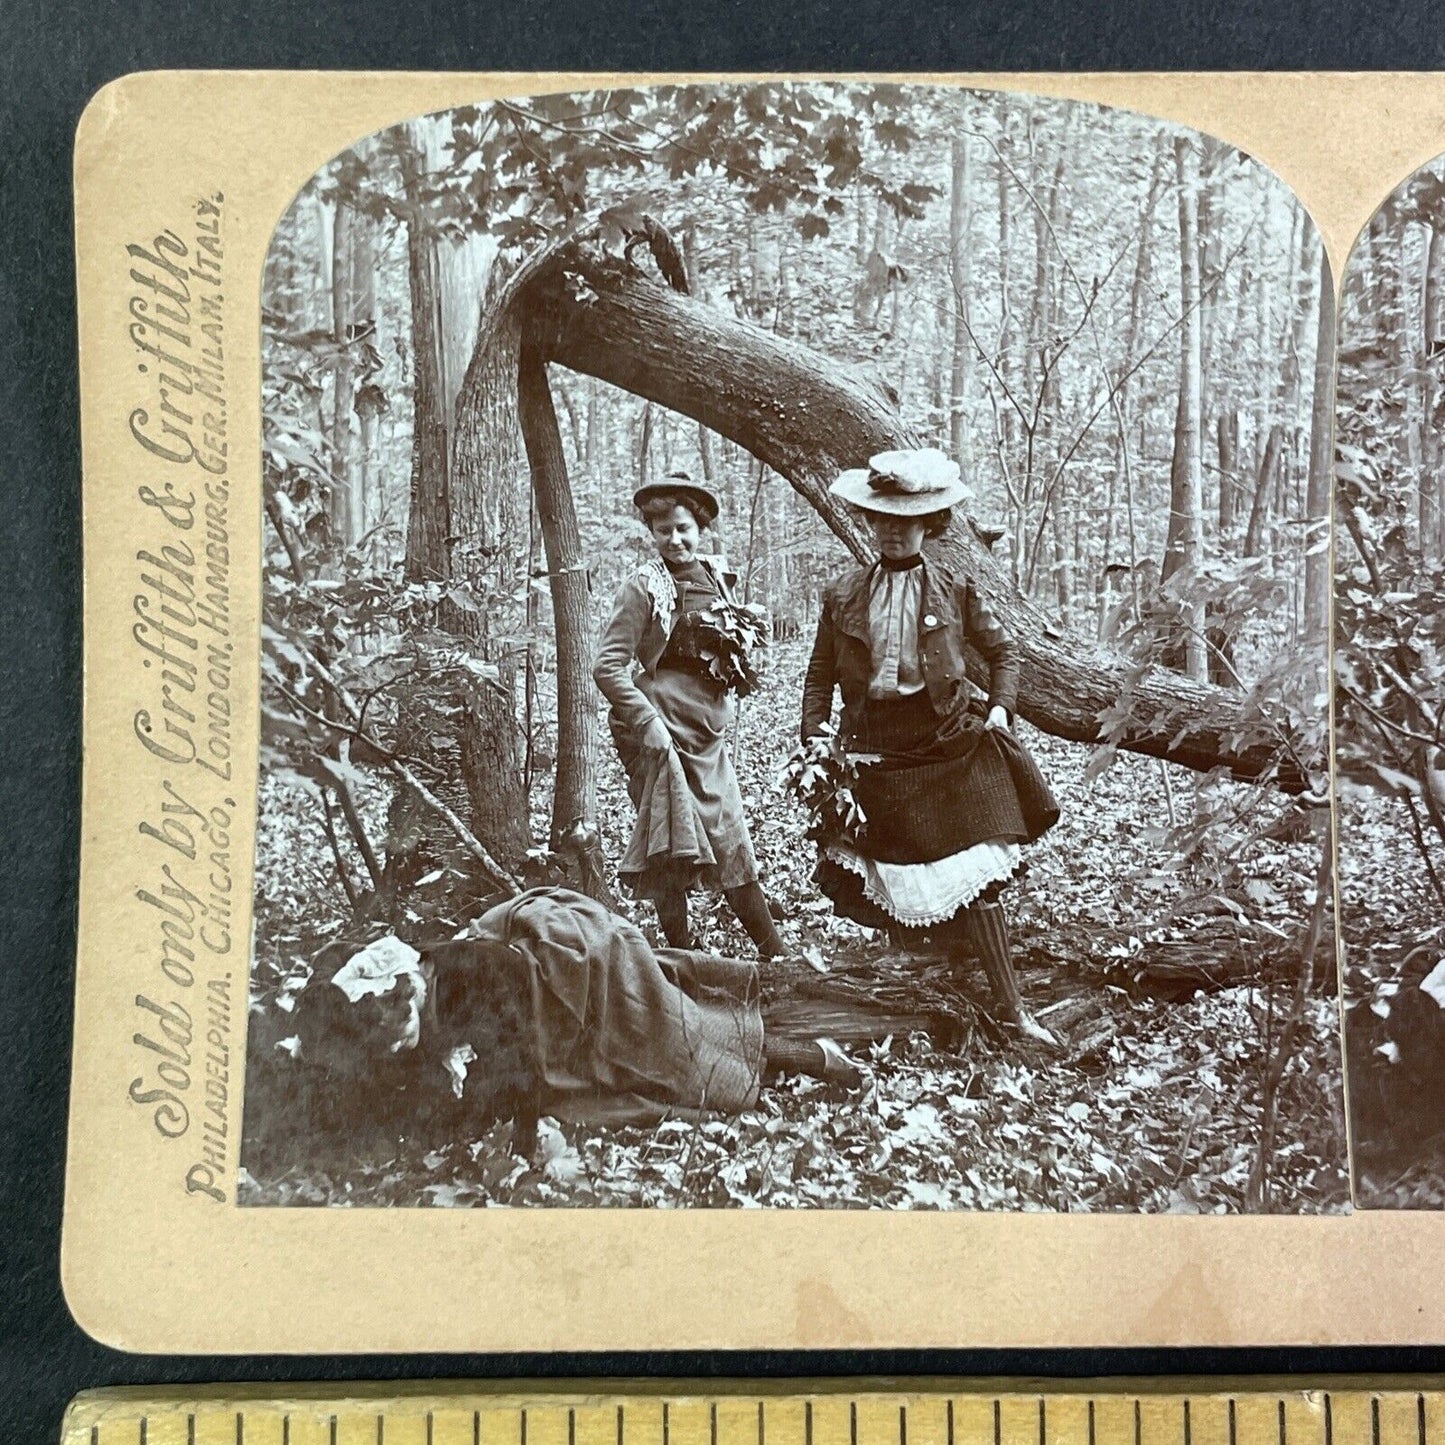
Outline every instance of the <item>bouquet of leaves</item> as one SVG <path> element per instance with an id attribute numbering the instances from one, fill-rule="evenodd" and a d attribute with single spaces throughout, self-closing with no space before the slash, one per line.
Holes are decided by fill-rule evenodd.
<path id="1" fill-rule="evenodd" d="M 856 844 L 866 829 L 866 816 L 853 790 L 861 768 L 879 761 L 879 755 L 849 752 L 831 722 L 793 751 L 782 769 L 782 783 L 803 805 L 809 816 L 808 837 L 815 839 L 839 839 Z"/>
<path id="2" fill-rule="evenodd" d="M 691 615 L 689 633 L 683 645 L 683 652 L 696 660 L 699 672 L 744 698 L 757 690 L 760 681 L 751 654 L 766 643 L 768 635 L 768 616 L 765 608 L 718 598 L 707 609 Z"/>

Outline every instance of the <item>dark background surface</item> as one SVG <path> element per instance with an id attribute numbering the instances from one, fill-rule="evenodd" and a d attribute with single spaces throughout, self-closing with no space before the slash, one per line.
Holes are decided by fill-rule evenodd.
<path id="1" fill-rule="evenodd" d="M 116 75 L 149 68 L 666 69 L 757 70 L 1429 69 L 1445 66 L 1445 36 L 1435 7 L 1419 0 L 1199 4 L 1181 0 L 907 3 L 885 0 L 829 8 L 796 0 L 624 5 L 605 0 L 485 0 L 474 5 L 321 0 L 86 5 L 4 0 L 0 15 L 0 570 L 0 974 L 0 1438 L 29 1442 L 56 1439 L 62 1406 L 77 1390 L 102 1384 L 457 1376 L 1055 1374 L 1445 1370 L 1444 1350 L 772 1353 L 193 1358 L 124 1356 L 93 1343 L 72 1322 L 60 1294 L 58 1269 L 78 841 L 81 560 L 70 157 L 75 123 L 89 95 Z"/>

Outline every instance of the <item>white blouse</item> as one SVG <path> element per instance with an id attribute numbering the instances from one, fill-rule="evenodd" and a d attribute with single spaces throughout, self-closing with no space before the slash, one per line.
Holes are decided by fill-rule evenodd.
<path id="1" fill-rule="evenodd" d="M 868 614 L 873 675 L 870 680 L 868 695 L 877 699 L 914 695 L 923 689 L 924 681 L 919 656 L 918 643 L 923 573 L 921 565 L 895 571 L 879 564 L 871 585 Z"/>

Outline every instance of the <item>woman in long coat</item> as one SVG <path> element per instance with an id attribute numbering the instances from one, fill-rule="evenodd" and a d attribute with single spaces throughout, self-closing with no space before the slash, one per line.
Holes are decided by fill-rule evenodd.
<path id="1" fill-rule="evenodd" d="M 971 581 L 954 574 L 920 550 L 925 539 L 943 534 L 955 505 L 967 495 L 956 464 L 934 448 L 878 454 L 866 468 L 844 472 L 829 490 L 867 515 L 879 548 L 879 560 L 827 588 L 803 694 L 802 737 L 808 743 L 830 719 L 835 688 L 843 695 L 840 734 L 850 753 L 877 755 L 879 761 L 862 767 L 854 792 L 865 816 L 861 832 L 832 831 L 821 839 L 817 879 L 838 913 L 872 927 L 928 932 L 962 962 L 971 954 L 982 963 L 1003 1019 L 1029 1039 L 1053 1045 L 1053 1036 L 1029 1014 L 1019 993 L 999 894 L 1021 864 L 1021 845 L 1034 840 L 1057 820 L 1058 808 L 1034 761 L 1009 730 L 1020 678 L 1016 648 Z M 963 644 L 972 644 L 990 668 L 986 709 L 970 705 Z"/>
<path id="2" fill-rule="evenodd" d="M 636 896 L 652 899 L 669 946 L 692 948 L 686 894 L 695 885 L 719 888 L 764 958 L 786 952 L 758 880 L 757 864 L 726 739 L 736 709 L 732 693 L 705 658 L 728 645 L 717 629 L 715 606 L 732 603 L 731 577 L 698 551 L 699 534 L 715 521 L 719 508 L 715 494 L 680 474 L 637 491 L 634 497 L 658 553 L 622 584 L 598 648 L 594 679 L 610 705 L 610 724 L 638 817 L 618 875 Z"/>

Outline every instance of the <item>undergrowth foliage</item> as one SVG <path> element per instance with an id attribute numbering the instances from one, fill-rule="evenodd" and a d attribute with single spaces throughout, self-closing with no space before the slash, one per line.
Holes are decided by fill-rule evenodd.
<path id="1" fill-rule="evenodd" d="M 1445 185 L 1438 160 L 1417 173 L 1380 208 L 1352 256 L 1344 281 L 1335 460 L 1334 697 L 1341 822 L 1341 909 L 1346 957 L 1346 1030 L 1358 1199 L 1367 1206 L 1439 1208 L 1445 1201 L 1445 1069 L 1445 719 L 1445 536 L 1440 439 L 1445 421 L 1445 350 L 1439 341 L 1438 288 L 1439 243 L 1445 224 Z"/>
<path id="2" fill-rule="evenodd" d="M 1059 971 L 1104 1000 L 1095 1046 L 1060 1063 L 1026 1060 L 974 1030 L 956 1055 L 913 1035 L 871 1049 L 866 1086 L 851 1094 L 801 1078 L 765 1090 L 759 1108 L 734 1120 L 668 1121 L 655 1130 L 543 1122 L 534 1156 L 513 1157 L 506 1121 L 475 1138 L 427 1137 L 400 1127 L 330 1155 L 313 1149 L 285 1159 L 259 1121 L 286 1118 L 284 1041 L 292 1030 L 287 998 L 304 986 L 318 943 L 348 928 L 348 907 L 317 812 L 299 807 L 298 780 L 280 774 L 265 778 L 259 843 L 258 932 L 247 1099 L 246 1202 L 261 1204 L 559 1205 L 969 1208 L 1234 1212 L 1245 1209 L 1262 1139 L 1265 1077 L 1292 1006 L 1289 981 L 1197 991 L 1181 1002 L 1150 998 L 1126 987 L 1131 963 L 1145 950 L 1194 936 L 1204 909 L 1248 952 L 1295 940 L 1312 901 L 1317 845 L 1281 823 L 1298 809 L 1277 794 L 1121 754 L 1107 771 L 1088 776 L 1088 751 L 1032 732 L 1028 736 L 1063 805 L 1063 821 L 1032 850 L 1026 878 L 1008 900 L 1025 990 L 1041 996 Z M 786 915 L 785 939 L 834 963 L 879 953 L 881 941 L 836 917 L 811 884 L 814 849 L 799 842 L 806 818 L 782 777 L 794 731 L 801 644 L 769 648 L 759 691 L 741 707 L 735 753 L 765 886 Z M 1278 1088 L 1278 1121 L 1268 1163 L 1271 1208 L 1288 1211 L 1336 1210 L 1347 1202 L 1336 1004 L 1326 987 L 1309 995 Z M 607 857 L 620 857 L 632 819 L 620 766 L 606 758 L 599 814 Z M 749 946 L 719 898 L 693 896 L 699 945 L 750 957 Z M 1193 844 L 1195 806 L 1246 818 L 1222 862 Z M 361 810 L 374 828 L 385 822 L 390 787 L 373 766 L 356 783 Z M 1089 955 L 1040 968 L 1038 951 L 1059 936 L 1093 941 Z M 630 905 L 637 922 L 660 944 L 650 908 Z"/>
<path id="3" fill-rule="evenodd" d="M 1279 444 L 1314 424 L 1305 393 L 1319 241 L 1294 197 L 1226 144 L 1105 108 L 979 91 L 773 83 L 594 92 L 460 108 L 367 137 L 316 176 L 278 229 L 267 266 L 263 380 L 265 522 L 261 785 L 243 1194 L 250 1203 L 756 1205 L 1188 1210 L 1333 1210 L 1345 1197 L 1327 852 L 1323 851 L 1327 698 L 1317 638 L 1298 627 L 1307 563 L 1301 469 Z M 820 591 L 846 559 L 815 511 L 746 448 L 661 403 L 552 364 L 548 382 L 575 531 L 574 560 L 553 570 L 532 461 L 513 435 L 518 365 L 489 306 L 531 261 L 564 244 L 763 332 L 855 370 L 913 433 L 960 456 L 976 493 L 975 533 L 1053 631 L 1129 660 L 1094 747 L 1027 734 L 1065 809 L 1008 901 L 1027 992 L 1070 1045 L 1047 1069 L 970 1025 L 949 1049 L 918 1034 L 876 1046 L 861 1091 L 785 1081 L 743 1118 L 638 1131 L 543 1124 L 531 1158 L 514 1158 L 506 1121 L 474 1137 L 416 1122 L 404 1093 L 360 1076 L 368 1129 L 329 1148 L 294 1136 L 293 1018 L 320 951 L 392 932 L 413 945 L 452 936 L 506 890 L 584 876 L 596 897 L 611 894 L 634 814 L 601 714 L 595 720 L 596 816 L 551 818 L 558 774 L 593 748 L 560 742 L 556 579 L 568 577 L 594 636 L 619 581 L 654 553 L 625 496 L 682 464 L 718 491 L 714 544 L 739 571 L 741 602 L 716 608 L 697 661 L 743 700 L 731 744 L 764 880 L 790 947 L 837 968 L 887 954 L 885 942 L 834 916 L 813 885 L 811 836 L 866 826 L 852 790 L 861 764 L 830 732 L 794 754 L 799 683 Z M 1209 680 L 1239 699 L 1221 750 L 1269 756 L 1256 785 L 1154 762 L 1127 750 L 1151 669 L 1198 670 L 1202 646 Z M 1196 461 L 1217 421 L 1220 468 L 1192 503 L 1202 537 L 1187 567 L 1159 586 L 1179 510 L 1166 438 L 1175 427 L 1186 322 L 1212 317 Z M 1394 576 L 1363 582 L 1361 637 L 1381 639 L 1348 684 L 1409 745 L 1423 724 L 1379 695 L 1403 625 L 1411 686 L 1428 691 L 1440 637 L 1393 605 Z M 1387 777 L 1357 754 L 1351 763 L 1422 818 L 1430 778 L 1413 753 Z M 1198 199 L 1203 290 L 1169 276 L 1183 233 L 1179 197 Z M 701 945 L 752 955 L 719 899 L 693 900 Z M 977 1018 L 968 980 L 909 959 L 925 987 Z M 1187 688 L 1156 730 L 1188 730 Z M 563 266 L 573 310 L 600 298 Z M 585 670 L 570 668 L 573 738 Z M 620 901 L 646 930 L 652 911 Z"/>

